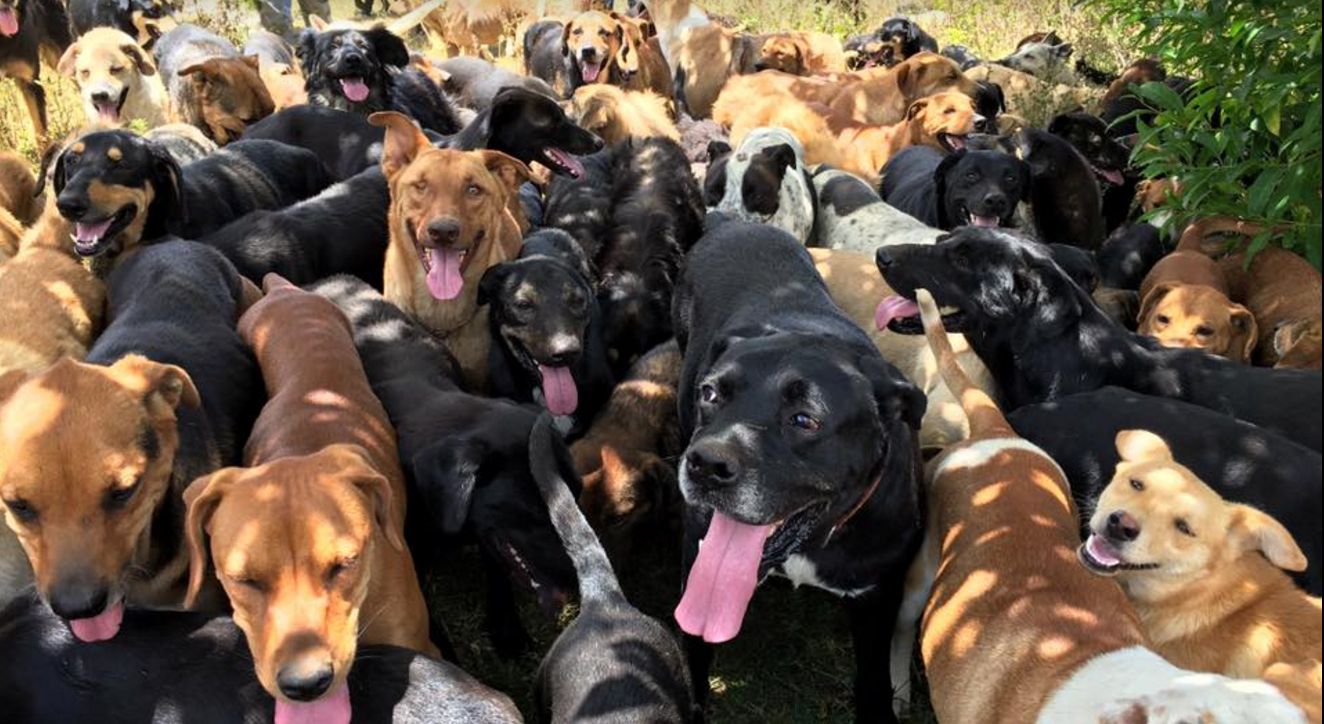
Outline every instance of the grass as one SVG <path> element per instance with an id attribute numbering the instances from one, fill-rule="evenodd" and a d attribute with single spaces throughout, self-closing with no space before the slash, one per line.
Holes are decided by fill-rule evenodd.
<path id="1" fill-rule="evenodd" d="M 811 590 L 794 590 L 784 583 L 772 583 L 760 591 L 752 605 L 742 637 L 720 650 L 714 669 L 711 721 L 717 724 L 843 724 L 854 720 L 851 708 L 853 667 L 849 628 L 843 612 L 827 595 Z M 922 5 L 894 0 L 863 0 L 863 20 L 858 22 L 841 4 L 800 0 L 710 0 L 704 5 L 712 12 L 737 19 L 746 29 L 758 32 L 789 29 L 816 30 L 843 37 L 877 27 L 888 17 L 899 13 L 913 16 L 942 43 L 965 45 L 982 58 L 1008 55 L 1018 39 L 1036 31 L 1055 30 L 1076 44 L 1078 55 L 1103 68 L 1118 68 L 1128 60 L 1124 36 L 1087 9 L 1079 9 L 1068 0 L 1039 0 L 969 3 L 964 0 L 936 0 Z M 468 551 L 449 560 L 427 580 L 424 591 L 448 625 L 463 667 L 486 683 L 511 695 L 526 713 L 530 713 L 531 683 L 541 655 L 555 639 L 559 626 L 530 607 L 523 613 L 537 644 L 532 652 L 515 661 L 500 661 L 483 634 L 484 591 L 474 572 L 480 570 L 476 554 Z M 678 547 L 671 541 L 640 548 L 648 552 L 619 572 L 628 595 L 644 612 L 669 621 L 681 584 Z M 211 0 L 186 0 L 181 15 L 238 42 L 256 23 L 255 11 L 246 3 Z M 0 149 L 16 149 L 35 163 L 42 151 L 33 137 L 25 108 L 11 83 L 0 82 Z M 43 68 L 43 85 L 47 89 L 52 139 L 60 140 L 82 124 L 82 109 L 73 82 Z M 922 686 L 914 695 L 919 704 L 910 724 L 933 724 Z M 336 17 L 350 17 L 353 7 L 350 0 L 333 0 Z"/>

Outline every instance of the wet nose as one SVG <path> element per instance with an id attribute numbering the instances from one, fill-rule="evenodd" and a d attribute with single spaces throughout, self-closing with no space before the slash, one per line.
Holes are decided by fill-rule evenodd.
<path id="1" fill-rule="evenodd" d="M 1006 196 L 1000 193 L 991 193 L 985 196 L 984 201 L 985 209 L 995 215 L 1001 217 L 1005 215 L 1009 209 L 1009 202 Z"/>
<path id="2" fill-rule="evenodd" d="M 556 335 L 549 344 L 548 353 L 551 366 L 566 366 L 573 362 L 582 351 L 582 344 L 577 336 L 566 334 Z"/>
<path id="3" fill-rule="evenodd" d="M 111 101 L 111 94 L 105 90 L 99 90 L 94 92 L 89 96 L 94 103 L 106 103 Z"/>
<path id="4" fill-rule="evenodd" d="M 431 221 L 427 228 L 427 235 L 430 242 L 437 247 L 447 247 L 454 246 L 459 240 L 461 229 L 460 223 L 457 219 L 444 218 Z"/>
<path id="5" fill-rule="evenodd" d="M 342 57 L 342 63 L 346 70 L 361 70 L 365 65 L 365 59 L 360 53 L 348 53 Z"/>
<path id="6" fill-rule="evenodd" d="M 277 684 L 282 694 L 294 701 L 307 702 L 316 700 L 327 692 L 334 678 L 334 673 L 330 662 L 320 658 L 307 657 L 285 665 L 277 673 Z"/>
<path id="7" fill-rule="evenodd" d="M 56 204 L 61 216 L 69 220 L 76 221 L 81 220 L 84 215 L 88 212 L 89 206 L 85 199 L 76 196 L 61 194 L 57 199 Z"/>
<path id="8" fill-rule="evenodd" d="M 598 53 L 597 49 L 593 47 L 586 47 L 581 50 L 581 58 L 585 61 L 593 62 L 597 59 Z"/>
<path id="9" fill-rule="evenodd" d="M 67 620 L 78 620 L 96 617 L 104 612 L 109 598 L 109 590 L 101 584 L 88 580 L 78 580 L 62 581 L 52 588 L 49 595 L 49 603 L 52 611 L 58 616 Z"/>
<path id="10" fill-rule="evenodd" d="M 882 270 L 889 269 L 894 263 L 894 258 L 890 250 L 886 246 L 878 249 L 876 256 L 876 265 Z"/>
<path id="11" fill-rule="evenodd" d="M 1140 525 L 1129 513 L 1122 511 L 1116 511 L 1109 516 L 1106 533 L 1111 540 L 1121 543 L 1128 543 L 1137 539 L 1141 533 Z"/>
<path id="12" fill-rule="evenodd" d="M 698 443 L 686 455 L 686 462 L 689 475 L 699 481 L 727 484 L 733 483 L 739 478 L 741 471 L 740 463 L 727 451 L 715 444 Z"/>

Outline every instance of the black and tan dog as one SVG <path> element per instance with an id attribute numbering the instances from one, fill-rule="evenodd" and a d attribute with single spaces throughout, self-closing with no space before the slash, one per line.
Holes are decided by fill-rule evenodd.
<path id="1" fill-rule="evenodd" d="M 685 356 L 679 395 L 682 436 L 689 441 L 678 476 L 685 500 L 685 558 L 688 581 L 675 617 L 689 638 L 693 680 L 705 696 L 714 645 L 737 637 L 758 584 L 771 575 L 845 598 L 851 616 L 857 667 L 856 721 L 894 723 L 889 649 L 908 567 L 923 537 L 917 432 L 926 407 L 926 397 L 881 357 L 869 337 L 835 306 L 808 252 L 788 234 L 769 227 L 730 221 L 708 234 L 691 253 L 674 300 L 676 334 Z"/>
<path id="2" fill-rule="evenodd" d="M 40 65 L 43 60 L 53 68 L 58 64 L 58 60 L 73 41 L 64 4 L 59 0 L 0 0 L 0 79 L 8 77 L 14 80 L 26 106 L 36 137 L 40 140 L 47 136 L 47 116 L 45 92 L 39 81 Z"/>

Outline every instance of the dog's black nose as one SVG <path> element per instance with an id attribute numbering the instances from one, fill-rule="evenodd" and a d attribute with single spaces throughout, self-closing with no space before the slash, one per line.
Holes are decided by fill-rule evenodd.
<path id="1" fill-rule="evenodd" d="M 366 64 L 365 58 L 361 54 L 355 53 L 343 55 L 341 62 L 346 70 L 361 70 Z"/>
<path id="2" fill-rule="evenodd" d="M 277 684 L 282 694 L 292 700 L 306 702 L 315 700 L 326 693 L 335 677 L 330 662 L 307 658 L 282 666 L 277 675 Z"/>
<path id="3" fill-rule="evenodd" d="M 597 49 L 592 47 L 588 47 L 581 50 L 581 56 L 582 60 L 592 62 L 596 60 L 598 55 Z"/>
<path id="4" fill-rule="evenodd" d="M 558 367 L 569 365 L 578 357 L 582 350 L 582 345 L 579 339 L 573 335 L 563 334 L 555 337 L 549 344 L 548 353 L 550 366 Z"/>
<path id="5" fill-rule="evenodd" d="M 460 222 L 455 219 L 439 219 L 431 221 L 426 229 L 430 241 L 437 246 L 452 246 L 458 242 L 461 230 Z"/>
<path id="6" fill-rule="evenodd" d="M 686 455 L 686 464 L 689 475 L 699 480 L 724 484 L 730 484 L 739 478 L 741 471 L 740 463 L 726 452 L 715 445 L 701 443 L 693 447 Z"/>
<path id="7" fill-rule="evenodd" d="M 1140 524 L 1128 513 L 1121 511 L 1116 511 L 1109 516 L 1106 532 L 1108 537 L 1115 542 L 1128 543 L 1137 539 L 1141 533 Z"/>
<path id="8" fill-rule="evenodd" d="M 983 200 L 985 209 L 992 214 L 1001 218 L 1007 214 L 1010 204 L 1008 199 L 1004 194 L 998 193 L 989 193 Z"/>
<path id="9" fill-rule="evenodd" d="M 61 216 L 69 220 L 76 221 L 81 220 L 88 210 L 88 204 L 86 200 L 81 198 L 61 195 L 57 200 L 56 204 Z"/>
<path id="10" fill-rule="evenodd" d="M 762 72 L 768 70 L 769 68 L 768 64 L 761 62 L 759 62 L 754 65 L 756 72 Z"/>
<path id="11" fill-rule="evenodd" d="M 52 611 L 61 618 L 68 620 L 76 620 L 96 617 L 104 612 L 109 598 L 109 590 L 98 583 L 88 580 L 71 580 L 59 583 L 50 591 L 49 602 Z"/>
<path id="12" fill-rule="evenodd" d="M 892 254 L 887 247 L 882 247 L 877 250 L 876 257 L 876 264 L 879 268 L 884 270 L 889 268 L 893 265 L 894 261 Z"/>
<path id="13" fill-rule="evenodd" d="M 108 102 L 112 99 L 110 93 L 106 91 L 97 91 L 91 94 L 91 100 L 95 103 L 103 103 Z"/>

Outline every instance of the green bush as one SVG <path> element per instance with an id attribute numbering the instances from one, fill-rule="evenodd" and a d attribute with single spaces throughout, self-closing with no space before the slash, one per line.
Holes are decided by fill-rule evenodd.
<path id="1" fill-rule="evenodd" d="M 1149 123 L 1142 124 L 1134 160 L 1149 178 L 1179 176 L 1185 188 L 1175 218 L 1232 215 L 1278 227 L 1285 231 L 1254 240 L 1254 252 L 1273 242 L 1307 256 L 1318 269 L 1321 263 L 1321 4 L 1316 0 L 1090 0 L 1110 18 L 1136 29 L 1137 51 L 1161 60 L 1171 74 L 1195 78 L 1195 86 L 1184 98 L 1163 84 L 1155 83 L 1139 89 L 1139 95 L 1159 114 Z"/>

